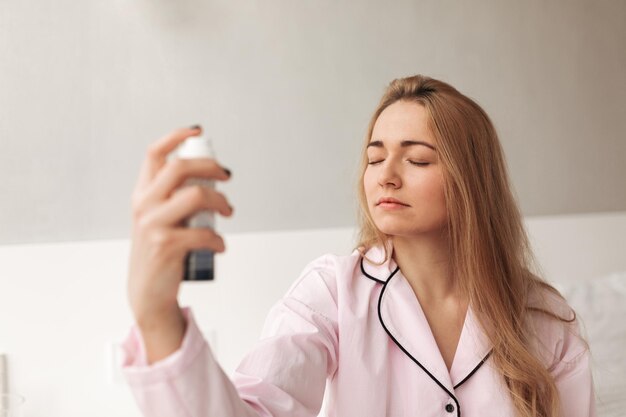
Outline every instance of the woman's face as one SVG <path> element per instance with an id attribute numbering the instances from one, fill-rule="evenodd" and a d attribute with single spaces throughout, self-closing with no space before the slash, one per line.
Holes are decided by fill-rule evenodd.
<path id="1" fill-rule="evenodd" d="M 375 123 L 367 150 L 368 165 L 364 175 L 364 186 L 368 208 L 377 228 L 387 235 L 408 237 L 438 231 L 447 224 L 447 216 L 443 186 L 442 168 L 438 161 L 434 138 L 428 127 L 428 113 L 421 104 L 405 101 L 397 101 L 385 109 L 380 115 Z M 398 200 L 401 204 L 378 203 L 383 198 L 392 198 Z"/>

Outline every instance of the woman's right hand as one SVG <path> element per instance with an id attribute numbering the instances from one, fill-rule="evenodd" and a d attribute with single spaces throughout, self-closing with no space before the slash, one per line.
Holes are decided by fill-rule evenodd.
<path id="1" fill-rule="evenodd" d="M 219 253 L 225 250 L 223 239 L 211 229 L 193 229 L 182 226 L 185 219 L 199 210 L 213 210 L 225 216 L 231 216 L 234 211 L 222 193 L 199 186 L 189 186 L 179 189 L 188 178 L 197 177 L 218 180 L 228 180 L 231 174 L 212 159 L 167 159 L 168 154 L 187 138 L 201 134 L 201 128 L 180 128 L 152 144 L 149 148 L 132 195 L 132 243 L 129 264 L 128 291 L 129 302 L 137 324 L 141 331 L 150 363 L 163 358 L 179 348 L 185 331 L 185 322 L 178 304 L 177 297 L 184 270 L 184 259 L 188 251 L 199 249 L 209 249 Z"/>

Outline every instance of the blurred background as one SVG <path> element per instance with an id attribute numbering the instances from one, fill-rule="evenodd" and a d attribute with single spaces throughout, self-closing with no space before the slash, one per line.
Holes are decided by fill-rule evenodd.
<path id="1" fill-rule="evenodd" d="M 348 254 L 353 250 L 356 202 L 357 163 L 369 118 L 390 80 L 419 73 L 446 81 L 478 102 L 491 116 L 504 147 L 514 188 L 547 278 L 575 292 L 610 275 L 609 289 L 622 290 L 619 275 L 626 267 L 626 2 L 609 0 L 364 1 L 208 0 L 83 0 L 0 0 L 0 352 L 5 354 L 6 389 L 25 396 L 24 415 L 140 415 L 116 370 L 120 343 L 133 321 L 124 298 L 130 230 L 130 195 L 148 145 L 175 128 L 199 123 L 213 140 L 219 161 L 233 172 L 232 180 L 218 185 L 236 209 L 232 219 L 217 218 L 217 227 L 225 237 L 228 251 L 217 259 L 217 281 L 209 284 L 184 284 L 180 300 L 191 306 L 225 370 L 231 372 L 259 335 L 265 314 L 310 260 L 324 253 Z M 607 417 L 626 389 L 612 385 L 611 376 L 600 377 L 602 415 Z"/>

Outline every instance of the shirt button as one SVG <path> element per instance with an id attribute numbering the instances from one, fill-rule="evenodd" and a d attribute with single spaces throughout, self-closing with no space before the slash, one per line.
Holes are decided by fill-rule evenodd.
<path id="1" fill-rule="evenodd" d="M 453 404 L 448 404 L 445 406 L 445 410 L 450 413 L 452 413 L 454 410 L 455 409 Z"/>

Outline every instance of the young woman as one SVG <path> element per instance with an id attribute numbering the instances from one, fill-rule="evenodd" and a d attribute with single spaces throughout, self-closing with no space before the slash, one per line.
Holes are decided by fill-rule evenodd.
<path id="1" fill-rule="evenodd" d="M 580 337 L 577 317 L 558 292 L 540 278 L 538 271 L 509 181 L 503 152 L 491 120 L 477 104 L 446 83 L 419 75 L 391 82 L 371 120 L 364 145 L 358 193 L 360 204 L 360 239 L 352 254 L 345 256 L 326 255 L 312 261 L 268 315 L 261 340 L 240 364 L 231 380 L 225 375 L 198 329 L 190 310 L 178 306 L 177 295 L 186 251 L 200 247 L 223 251 L 223 239 L 209 231 L 179 229 L 180 221 L 200 208 L 208 208 L 230 216 L 233 211 L 222 194 L 193 188 L 171 194 L 188 177 L 197 175 L 225 181 L 230 174 L 213 160 L 166 161 L 167 154 L 198 129 L 180 129 L 151 146 L 133 196 L 134 224 L 129 276 L 129 299 L 137 322 L 126 342 L 125 374 L 144 416 L 234 416 L 316 417 L 327 386 L 329 417 L 433 416 L 482 417 L 595 417 L 595 405 L 588 344 Z"/>

